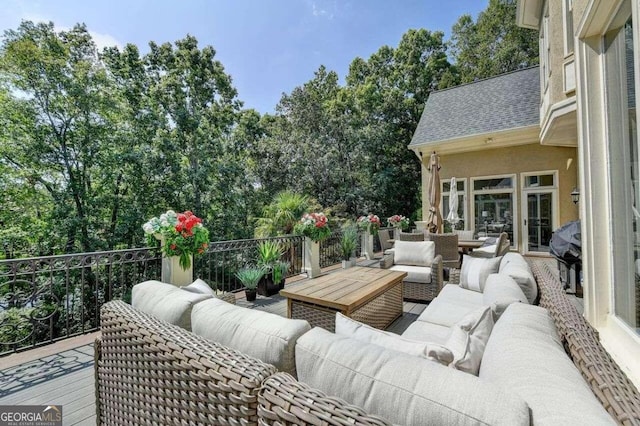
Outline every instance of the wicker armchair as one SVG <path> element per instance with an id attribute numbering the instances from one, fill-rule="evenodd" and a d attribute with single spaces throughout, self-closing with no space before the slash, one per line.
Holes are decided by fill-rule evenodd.
<path id="1" fill-rule="evenodd" d="M 442 256 L 438 255 L 434 258 L 431 268 L 431 282 L 426 284 L 424 283 L 408 281 L 406 278 L 403 282 L 403 300 L 421 302 L 419 303 L 429 302 L 435 298 L 442 288 L 444 284 L 444 276 Z M 394 264 L 394 252 L 384 255 L 380 262 L 380 268 L 386 269 L 391 268 Z"/>
<path id="2" fill-rule="evenodd" d="M 430 240 L 435 243 L 435 255 L 441 255 L 443 260 L 443 267 L 448 268 L 460 268 L 460 255 L 458 249 L 458 234 L 430 234 Z"/>
<path id="3" fill-rule="evenodd" d="M 378 231 L 378 235 L 381 247 L 383 253 L 388 254 L 387 251 L 393 249 L 393 244 L 389 241 L 390 239 L 390 234 L 388 229 L 381 229 Z"/>
<path id="4" fill-rule="evenodd" d="M 401 241 L 424 241 L 425 239 L 425 234 L 422 232 L 418 233 L 414 233 L 402 232 L 401 231 L 396 234 L 398 234 L 397 239 Z"/>
<path id="5" fill-rule="evenodd" d="M 258 395 L 262 382 L 277 371 L 275 367 L 169 324 L 141 312 L 121 301 L 114 301 L 101 306 L 101 337 L 97 339 L 95 347 L 95 375 L 97 424 L 133 424 L 140 425 L 163 424 L 206 424 L 229 425 L 258 424 Z"/>

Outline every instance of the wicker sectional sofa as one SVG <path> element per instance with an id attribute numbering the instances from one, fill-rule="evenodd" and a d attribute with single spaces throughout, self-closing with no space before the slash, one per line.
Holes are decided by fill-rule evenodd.
<path id="1" fill-rule="evenodd" d="M 96 404 L 99 424 L 145 424 L 192 423 L 229 425 L 358 424 L 368 425 L 399 424 L 417 425 L 428 424 L 616 424 L 640 424 L 640 405 L 637 391 L 611 362 L 604 374 L 592 365 L 588 367 L 594 380 L 585 380 L 584 365 L 578 364 L 572 352 L 584 353 L 585 347 L 564 352 L 568 341 L 579 347 L 573 339 L 580 318 L 563 315 L 569 309 L 559 298 L 565 296 L 554 289 L 552 278 L 533 269 L 541 283 L 541 303 L 549 308 L 531 305 L 513 279 L 492 275 L 482 294 L 448 284 L 403 336 L 414 341 L 446 341 L 451 327 L 469 312 L 488 305 L 498 318 L 488 339 L 477 376 L 375 344 L 316 328 L 310 330 L 302 324 L 261 312 L 244 323 L 237 314 L 241 308 L 232 308 L 219 301 L 198 302 L 192 308 L 192 329 L 199 334 L 209 333 L 206 338 L 165 322 L 119 301 L 107 303 L 101 310 L 102 334 L 96 343 Z M 269 354 L 256 346 L 270 346 L 274 334 L 283 347 L 275 352 L 294 353 L 295 371 L 260 361 Z M 612 383 L 605 391 L 592 392 L 596 383 Z M 551 299 L 560 306 L 556 310 L 549 305 Z M 508 289 L 505 293 L 500 287 L 501 280 Z M 614 378 L 608 382 L 597 374 Z"/>

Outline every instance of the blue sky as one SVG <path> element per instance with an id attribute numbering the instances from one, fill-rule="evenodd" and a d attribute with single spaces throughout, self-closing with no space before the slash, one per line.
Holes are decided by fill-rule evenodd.
<path id="1" fill-rule="evenodd" d="M 71 28 L 75 23 L 84 22 L 99 46 L 132 43 L 138 45 L 143 52 L 148 51 L 148 42 L 174 42 L 189 33 L 198 39 L 200 46 L 211 45 L 217 50 L 216 58 L 222 62 L 227 73 L 231 75 L 245 108 L 254 108 L 263 113 L 273 111 L 283 92 L 288 92 L 310 79 L 321 64 L 337 72 L 343 82 L 351 61 L 358 56 L 367 58 L 384 45 L 397 46 L 403 33 L 412 28 L 425 28 L 432 31 L 444 31 L 448 39 L 453 25 L 462 14 L 468 13 L 475 19 L 480 11 L 486 8 L 488 0 L 355 0 L 349 1 L 327 0 L 134 0 L 0 0 L 0 31 L 16 28 L 22 19 L 37 21 L 53 21 L 59 29 Z"/>

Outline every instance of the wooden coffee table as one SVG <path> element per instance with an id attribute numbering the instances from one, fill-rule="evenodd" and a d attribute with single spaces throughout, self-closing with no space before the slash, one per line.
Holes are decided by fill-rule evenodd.
<path id="1" fill-rule="evenodd" d="M 335 313 L 340 312 L 347 316 L 376 328 L 385 329 L 403 313 L 403 290 L 402 281 L 406 273 L 377 268 L 355 267 L 338 271 L 313 279 L 294 287 L 280 291 L 280 295 L 287 297 L 287 312 L 289 318 L 302 319 L 307 320 L 312 327 L 318 326 L 331 331 L 335 331 Z"/>

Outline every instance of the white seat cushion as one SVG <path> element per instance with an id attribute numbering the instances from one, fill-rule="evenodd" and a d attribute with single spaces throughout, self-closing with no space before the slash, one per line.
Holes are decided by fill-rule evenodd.
<path id="1" fill-rule="evenodd" d="M 420 357 L 434 361 L 444 365 L 449 365 L 453 360 L 453 353 L 447 348 L 436 342 L 422 341 L 412 340 L 396 334 L 379 330 L 345 316 L 340 313 L 336 313 L 335 334 L 353 338 L 366 343 L 372 343 L 382 347 L 411 355 Z"/>
<path id="2" fill-rule="evenodd" d="M 424 321 L 449 327 L 454 325 L 457 323 L 468 314 L 479 308 L 478 304 L 472 303 L 467 303 L 463 301 L 453 301 L 438 297 L 436 297 L 427 307 L 418 318 L 417 321 Z"/>
<path id="3" fill-rule="evenodd" d="M 464 254 L 460 276 L 460 287 L 470 290 L 481 292 L 483 291 L 486 279 L 490 274 L 499 272 L 498 271 L 501 259 L 500 257 L 492 258 L 475 258 Z"/>
<path id="4" fill-rule="evenodd" d="M 473 304 L 478 306 L 478 307 L 483 305 L 483 297 L 482 293 L 470 290 L 465 289 L 456 284 L 448 284 L 443 287 L 443 289 L 438 293 L 437 297 L 453 302 L 460 301 L 467 304 Z"/>
<path id="5" fill-rule="evenodd" d="M 311 328 L 307 321 L 290 319 L 274 314 L 254 309 L 250 309 L 230 304 L 219 299 L 212 298 L 195 306 L 192 313 L 192 322 L 193 332 L 203 337 L 239 351 L 273 365 L 281 371 L 296 375 L 294 353 L 294 349 L 297 339 Z"/>
<path id="6" fill-rule="evenodd" d="M 316 327 L 298 339 L 296 347 L 296 362 L 299 380 L 330 395 L 341 398 L 360 407 L 369 413 L 383 417 L 392 423 L 408 426 L 441 425 L 530 425 L 531 421 L 526 403 L 507 388 L 499 388 L 472 375 L 455 370 L 425 359 L 408 355 L 343 336 L 337 335 Z"/>
<path id="7" fill-rule="evenodd" d="M 430 241 L 405 241 L 397 240 L 394 244 L 394 264 L 399 265 L 409 265 L 430 267 L 432 265 L 435 255 L 435 243 Z"/>
<path id="8" fill-rule="evenodd" d="M 553 322 L 546 309 L 526 304 L 518 303 L 509 306 L 499 321 L 496 323 L 486 347 L 479 374 L 481 380 L 493 383 L 518 395 L 527 401 L 532 413 L 532 425 L 567 425 L 571 426 L 588 425 L 611 425 L 616 424 L 595 397 L 589 386 L 565 352 L 559 339 Z"/>
<path id="9" fill-rule="evenodd" d="M 185 291 L 174 285 L 151 280 L 140 283 L 135 285 L 132 290 L 132 306 L 137 309 L 167 322 L 181 327 L 187 330 L 191 331 L 192 326 L 191 319 L 192 308 L 197 304 L 205 300 L 212 298 L 212 295 L 196 293 Z"/>
<path id="10" fill-rule="evenodd" d="M 403 281 L 420 283 L 424 283 L 426 284 L 431 283 L 431 267 L 420 266 L 402 265 L 394 265 L 388 269 L 396 271 L 405 272 L 408 274 Z"/>
<path id="11" fill-rule="evenodd" d="M 452 333 L 451 327 L 444 326 L 423 321 L 415 321 L 403 332 L 402 336 L 414 340 L 438 343 L 444 345 Z"/>

